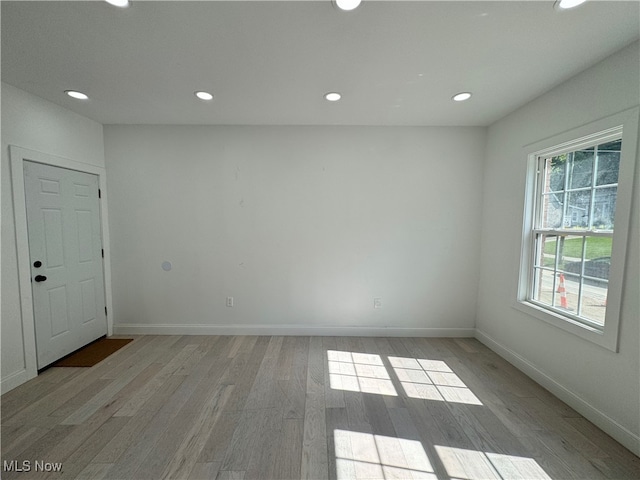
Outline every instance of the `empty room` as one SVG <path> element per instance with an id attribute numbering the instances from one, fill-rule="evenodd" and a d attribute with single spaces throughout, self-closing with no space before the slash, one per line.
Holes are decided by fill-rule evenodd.
<path id="1" fill-rule="evenodd" d="M 3 479 L 182 479 L 186 480 L 407 479 L 453 480 L 508 479 L 640 479 L 640 3 L 636 1 L 377 1 L 373 0 L 241 1 L 1 1 L 1 458 Z"/>

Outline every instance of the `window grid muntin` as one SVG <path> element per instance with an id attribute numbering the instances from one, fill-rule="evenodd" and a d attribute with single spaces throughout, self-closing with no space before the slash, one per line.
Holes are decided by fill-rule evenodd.
<path id="1" fill-rule="evenodd" d="M 585 175 L 586 171 L 576 175 L 575 170 L 576 160 L 574 151 L 542 155 L 538 156 L 537 174 L 542 174 L 542 180 L 538 185 L 540 194 L 535 197 L 539 203 L 537 207 L 539 214 L 533 228 L 575 228 L 576 223 L 586 230 L 593 230 L 598 196 L 598 192 L 610 190 L 611 194 L 617 196 L 618 174 L 616 174 L 615 182 L 603 183 L 598 184 L 598 175 L 600 164 L 600 152 L 609 153 L 613 150 L 600 150 L 599 146 L 609 144 L 602 141 L 590 148 L 576 151 L 587 151 L 592 150 L 593 157 L 588 175 L 590 175 L 590 185 L 572 187 L 573 182 L 577 175 Z M 562 171 L 562 188 L 558 190 L 559 184 L 554 188 L 552 168 L 553 160 L 564 156 Z M 562 202 L 562 207 L 559 222 L 554 222 L 552 227 L 549 217 L 557 213 L 558 208 L 553 209 L 553 204 Z M 576 200 L 580 200 L 580 196 L 575 195 L 581 192 L 588 193 L 587 204 L 581 208 Z M 574 219 L 579 215 L 579 210 L 585 210 L 582 219 L 586 217 L 586 221 Z M 613 215 L 608 216 L 613 221 Z M 568 211 L 573 208 L 573 212 Z"/>
<path id="2" fill-rule="evenodd" d="M 587 227 L 591 229 L 593 228 L 595 199 L 595 195 L 596 191 L 595 189 L 597 181 L 597 176 L 599 160 L 598 150 L 598 146 L 594 146 L 594 154 L 591 184 L 591 194 L 589 210 L 588 223 Z M 586 246 L 586 239 L 583 243 L 583 248 L 587 247 Z M 583 259 L 584 257 L 584 251 L 583 253 Z M 584 264 L 583 269 L 584 271 Z"/>
<path id="3" fill-rule="evenodd" d="M 584 274 L 588 238 L 612 238 L 614 232 L 578 232 L 570 231 L 560 232 L 554 231 L 552 235 L 549 235 L 550 231 L 542 230 L 534 232 L 534 257 L 532 267 L 531 283 L 527 300 L 535 304 L 591 326 L 599 330 L 603 329 L 604 319 L 602 323 L 590 318 L 581 315 L 584 298 L 583 291 L 585 280 L 606 285 L 607 291 L 609 280 Z M 581 254 L 581 269 L 579 273 L 568 272 L 560 267 L 560 237 L 581 237 L 582 241 Z M 576 313 L 569 311 L 557 306 L 558 298 L 559 274 L 563 274 L 566 278 L 578 278 L 578 293 Z M 541 240 L 543 236 L 556 236 L 555 255 L 553 268 L 545 266 L 542 254 L 545 242 Z M 544 271 L 551 273 L 552 277 L 551 302 L 547 303 L 540 300 L 541 296 L 539 289 L 541 282 L 541 276 Z"/>

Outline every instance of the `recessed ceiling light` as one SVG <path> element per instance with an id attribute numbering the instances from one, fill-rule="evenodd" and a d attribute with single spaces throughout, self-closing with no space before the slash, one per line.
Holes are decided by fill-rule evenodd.
<path id="1" fill-rule="evenodd" d="M 337 92 L 329 92 L 324 95 L 324 97 L 327 101 L 334 102 L 335 102 L 341 99 L 341 94 Z"/>
<path id="2" fill-rule="evenodd" d="M 468 92 L 462 92 L 453 96 L 452 99 L 453 100 L 457 102 L 459 102 L 467 100 L 470 98 L 471 98 L 472 94 Z"/>
<path id="3" fill-rule="evenodd" d="M 130 4 L 129 0 L 106 0 L 106 2 L 110 4 L 118 7 L 125 8 L 129 6 Z"/>
<path id="4" fill-rule="evenodd" d="M 334 0 L 334 4 L 340 9 L 346 11 L 350 11 L 355 9 L 360 5 L 362 0 Z"/>
<path id="5" fill-rule="evenodd" d="M 564 10 L 576 7 L 580 5 L 586 1 L 587 0 L 559 0 L 555 2 L 554 7 L 557 9 Z"/>
<path id="6" fill-rule="evenodd" d="M 209 101 L 213 99 L 213 95 L 205 91 L 197 91 L 194 93 L 199 99 Z"/>
<path id="7" fill-rule="evenodd" d="M 85 94 L 81 92 L 72 90 L 66 90 L 65 93 L 69 96 L 73 98 L 83 100 L 87 100 L 88 98 L 89 97 Z"/>

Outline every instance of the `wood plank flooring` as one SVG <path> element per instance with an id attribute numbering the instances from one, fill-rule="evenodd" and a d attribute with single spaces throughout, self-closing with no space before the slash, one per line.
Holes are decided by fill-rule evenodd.
<path id="1" fill-rule="evenodd" d="M 141 336 L 93 368 L 52 368 L 1 397 L 3 479 L 239 479 L 464 479 L 640 479 L 640 459 L 474 339 L 238 336 Z"/>

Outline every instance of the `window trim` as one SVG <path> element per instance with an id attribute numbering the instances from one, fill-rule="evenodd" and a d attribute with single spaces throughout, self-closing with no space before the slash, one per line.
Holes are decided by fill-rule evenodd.
<path id="1" fill-rule="evenodd" d="M 524 207 L 520 250 L 514 308 L 543 321 L 614 352 L 618 352 L 620 317 L 633 194 L 634 171 L 637 163 L 638 128 L 640 108 L 636 107 L 523 147 L 522 158 L 526 159 L 526 182 L 523 203 Z M 562 154 L 617 135 L 622 130 L 622 145 L 617 196 L 606 314 L 604 329 L 596 328 L 533 302 L 528 299 L 531 286 L 534 258 L 534 221 L 536 213 L 536 199 L 538 192 L 537 170 L 539 157 Z"/>

